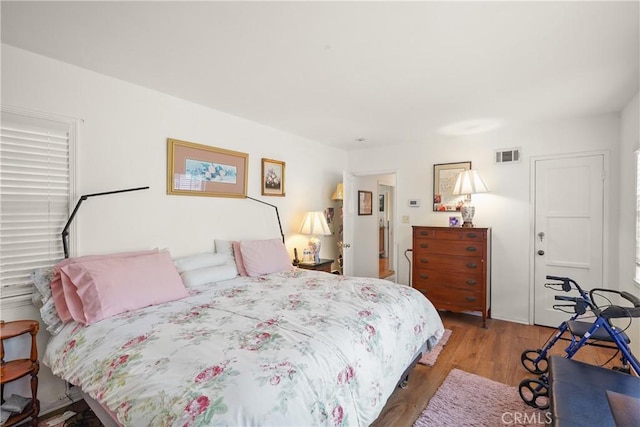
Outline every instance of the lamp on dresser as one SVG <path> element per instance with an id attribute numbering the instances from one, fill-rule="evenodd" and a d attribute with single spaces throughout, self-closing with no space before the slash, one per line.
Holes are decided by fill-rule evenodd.
<path id="1" fill-rule="evenodd" d="M 452 195 L 465 195 L 466 197 L 461 209 L 461 214 L 464 221 L 462 227 L 474 227 L 472 222 L 475 212 L 475 208 L 471 203 L 471 195 L 474 194 L 488 192 L 489 189 L 476 170 L 464 170 L 458 175 L 452 191 Z"/>
<path id="2" fill-rule="evenodd" d="M 323 212 L 319 211 L 308 211 L 305 215 L 299 231 L 299 233 L 313 236 L 309 239 L 309 246 L 314 255 L 314 263 L 320 263 L 320 253 L 321 243 L 318 235 L 331 235 L 331 230 L 330 230 Z"/>

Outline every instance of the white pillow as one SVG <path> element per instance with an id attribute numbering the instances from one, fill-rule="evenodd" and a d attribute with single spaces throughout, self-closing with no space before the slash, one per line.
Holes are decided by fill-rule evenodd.
<path id="1" fill-rule="evenodd" d="M 187 271 L 180 274 L 180 275 L 186 288 L 200 286 L 205 284 L 214 283 L 235 278 L 238 274 L 238 272 L 234 261 L 230 257 L 228 262 L 219 266 L 208 267 Z"/>
<path id="2" fill-rule="evenodd" d="M 232 246 L 232 241 L 228 240 L 215 239 L 214 242 L 214 246 L 216 254 L 217 253 L 225 254 L 233 256 L 234 254 Z"/>
<path id="3" fill-rule="evenodd" d="M 179 273 L 209 267 L 222 265 L 229 259 L 225 254 L 203 253 L 200 254 L 186 256 L 174 259 L 174 263 Z"/>

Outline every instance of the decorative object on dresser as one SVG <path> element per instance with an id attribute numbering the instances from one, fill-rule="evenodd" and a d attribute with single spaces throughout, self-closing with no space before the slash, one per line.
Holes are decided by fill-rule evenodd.
<path id="1" fill-rule="evenodd" d="M 220 148 L 172 139 L 167 139 L 167 195 L 179 195 L 244 198 L 247 194 L 248 154 Z"/>
<path id="2" fill-rule="evenodd" d="M 309 270 L 322 271 L 329 273 L 331 273 L 331 267 L 334 261 L 333 259 L 319 259 L 318 262 L 312 263 L 299 263 L 298 266 L 300 268 Z"/>
<path id="3" fill-rule="evenodd" d="M 39 328 L 38 320 L 20 320 L 8 322 L 0 321 L 0 380 L 2 391 L 2 410 L 3 416 L 7 411 L 11 414 L 7 420 L 2 420 L 2 426 L 11 426 L 31 417 L 33 427 L 37 426 L 38 422 L 37 418 L 39 411 L 39 402 L 37 398 L 38 378 L 39 365 L 36 338 Z M 30 355 L 28 359 L 18 359 L 5 361 L 4 340 L 14 338 L 24 334 L 31 334 L 31 340 Z M 21 396 L 13 394 L 5 399 L 4 386 L 8 383 L 21 378 L 30 374 L 31 398 Z"/>
<path id="4" fill-rule="evenodd" d="M 462 227 L 473 227 L 472 221 L 475 211 L 475 207 L 471 205 L 471 195 L 474 194 L 488 192 L 488 188 L 476 170 L 468 170 L 460 173 L 457 178 L 453 190 L 453 195 L 464 195 L 466 196 L 463 204 L 460 209 L 464 222 Z"/>
<path id="5" fill-rule="evenodd" d="M 263 196 L 285 196 L 285 162 L 266 158 L 262 158 L 262 179 L 261 183 Z"/>
<path id="6" fill-rule="evenodd" d="M 462 198 L 458 195 L 453 195 L 453 189 L 457 178 L 460 173 L 471 168 L 471 161 L 454 163 L 438 164 L 434 164 L 434 171 L 433 206 L 433 211 L 450 212 L 459 211 L 462 204 Z"/>
<path id="7" fill-rule="evenodd" d="M 491 228 L 465 228 L 413 226 L 413 243 L 412 286 L 422 292 L 438 309 L 456 312 L 478 311 L 482 313 L 482 325 L 486 328 L 486 319 L 490 317 L 491 261 Z"/>
<path id="8" fill-rule="evenodd" d="M 309 247 L 313 252 L 315 264 L 320 261 L 320 255 L 321 242 L 317 235 L 331 235 L 331 231 L 327 223 L 324 213 L 320 211 L 308 211 L 305 215 L 299 231 L 300 234 L 306 234 L 312 236 L 309 241 Z"/>

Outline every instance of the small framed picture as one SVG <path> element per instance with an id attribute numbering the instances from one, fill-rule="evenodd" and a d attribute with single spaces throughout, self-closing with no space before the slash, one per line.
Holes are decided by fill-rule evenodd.
<path id="1" fill-rule="evenodd" d="M 449 219 L 449 226 L 452 227 L 460 227 L 461 225 L 461 218 L 460 218 L 456 216 L 450 216 Z"/>
<path id="2" fill-rule="evenodd" d="M 262 161 L 262 196 L 285 196 L 285 162 L 271 159 L 263 158 Z"/>
<path id="3" fill-rule="evenodd" d="M 358 191 L 358 215 L 372 215 L 372 191 Z"/>

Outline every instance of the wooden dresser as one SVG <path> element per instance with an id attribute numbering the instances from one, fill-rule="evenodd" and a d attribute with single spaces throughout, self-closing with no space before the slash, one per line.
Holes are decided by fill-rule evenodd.
<path id="1" fill-rule="evenodd" d="M 486 327 L 486 319 L 490 317 L 490 280 L 491 228 L 463 228 L 441 227 L 413 226 L 413 247 L 412 286 L 424 293 L 437 309 L 459 312 L 468 311 L 477 311 L 482 313 L 483 327 Z"/>

